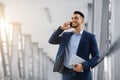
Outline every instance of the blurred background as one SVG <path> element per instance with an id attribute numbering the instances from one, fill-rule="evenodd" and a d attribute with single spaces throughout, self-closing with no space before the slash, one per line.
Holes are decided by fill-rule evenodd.
<path id="1" fill-rule="evenodd" d="M 52 33 L 61 25 L 65 22 L 71 20 L 71 17 L 74 11 L 77 10 L 83 12 L 85 16 L 84 29 L 90 32 L 95 34 L 98 44 L 100 55 L 101 56 L 103 55 L 105 51 L 109 50 L 110 47 L 114 42 L 120 35 L 119 27 L 120 23 L 120 9 L 119 11 L 120 4 L 120 0 L 58 0 L 6 0 L 0 0 L 0 80 L 61 80 L 61 74 L 52 72 L 55 58 L 58 47 L 58 45 L 54 45 L 54 46 L 48 43 L 48 40 Z M 105 58 L 99 65 L 95 67 L 92 71 L 93 80 L 120 80 L 120 75 L 119 77 L 120 71 L 119 72 L 120 63 L 119 58 L 120 54 L 120 50 L 116 50 L 113 55 L 106 57 Z"/>

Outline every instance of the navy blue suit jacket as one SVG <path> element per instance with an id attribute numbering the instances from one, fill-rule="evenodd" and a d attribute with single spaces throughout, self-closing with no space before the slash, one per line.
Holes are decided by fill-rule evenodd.
<path id="1" fill-rule="evenodd" d="M 78 77 L 82 80 L 91 80 L 91 75 L 90 68 L 95 65 L 97 61 L 99 58 L 99 54 L 97 44 L 95 37 L 95 35 L 88 32 L 84 30 L 83 29 L 83 34 L 82 34 L 80 43 L 79 44 L 78 49 L 76 54 L 80 57 L 86 60 L 86 61 L 81 64 L 84 66 L 84 72 L 77 73 L 80 75 Z M 59 48 L 57 54 L 54 66 L 54 70 L 52 71 L 57 72 L 58 72 L 62 73 L 64 70 L 64 66 L 63 64 L 65 52 L 65 48 L 66 48 L 71 37 L 73 33 L 74 32 L 62 32 L 64 31 L 60 29 L 60 26 L 52 35 L 49 40 L 49 43 L 54 44 L 59 44 Z M 90 57 L 91 54 L 91 59 Z"/>

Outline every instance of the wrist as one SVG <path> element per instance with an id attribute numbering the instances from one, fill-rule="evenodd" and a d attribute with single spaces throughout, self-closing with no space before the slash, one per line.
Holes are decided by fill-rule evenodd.
<path id="1" fill-rule="evenodd" d="M 61 30 L 65 30 L 64 29 L 61 25 L 60 28 Z"/>

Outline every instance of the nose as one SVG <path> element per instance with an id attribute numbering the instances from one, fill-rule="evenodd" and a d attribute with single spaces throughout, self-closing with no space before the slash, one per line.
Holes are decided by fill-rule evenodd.
<path id="1" fill-rule="evenodd" d="M 73 18 L 72 21 L 73 22 L 76 20 Z"/>

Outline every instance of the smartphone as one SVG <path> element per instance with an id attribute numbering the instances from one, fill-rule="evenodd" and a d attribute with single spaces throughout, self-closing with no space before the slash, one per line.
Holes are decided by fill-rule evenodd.
<path id="1" fill-rule="evenodd" d="M 70 22 L 70 27 L 72 27 L 72 22 Z"/>

